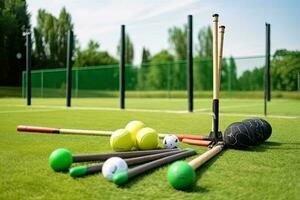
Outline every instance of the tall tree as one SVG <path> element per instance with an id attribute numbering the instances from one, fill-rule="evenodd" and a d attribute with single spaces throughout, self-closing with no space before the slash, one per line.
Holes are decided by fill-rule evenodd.
<path id="1" fill-rule="evenodd" d="M 54 68 L 65 67 L 66 58 L 67 40 L 67 30 L 73 30 L 73 26 L 71 18 L 71 15 L 67 12 L 65 8 L 62 8 L 58 17 L 58 18 L 49 13 L 45 10 L 41 9 L 38 12 L 37 21 L 37 25 L 34 29 L 35 47 L 34 52 L 34 56 L 35 60 L 34 65 L 37 68 Z M 73 44 L 75 44 L 75 36 L 74 38 Z"/>
<path id="2" fill-rule="evenodd" d="M 167 50 L 163 50 L 158 53 L 154 55 L 151 59 L 149 70 L 147 74 L 146 85 L 147 89 L 170 89 L 172 82 L 171 84 L 172 78 L 171 80 L 172 74 L 172 70 L 174 58 Z"/>
<path id="3" fill-rule="evenodd" d="M 186 34 L 187 36 L 187 28 L 186 24 L 183 28 L 177 27 L 176 26 L 171 28 L 168 30 L 169 36 L 169 42 L 172 50 L 174 51 L 176 59 L 179 60 L 184 60 L 186 59 L 187 45 Z"/>
<path id="4" fill-rule="evenodd" d="M 212 80 L 213 82 L 212 75 L 213 68 L 212 55 L 212 32 L 210 26 L 206 26 L 208 27 L 201 28 L 198 33 L 198 43 L 196 47 L 197 56 L 195 58 L 194 74 L 195 78 L 194 85 L 195 83 L 195 89 L 207 90 L 211 90 L 212 88 Z"/>
<path id="5" fill-rule="evenodd" d="M 110 55 L 108 52 L 99 50 L 100 46 L 99 43 L 96 42 L 92 40 L 90 40 L 87 48 L 82 50 L 79 48 L 76 49 L 76 55 L 75 59 L 74 66 L 78 67 L 91 66 L 102 65 L 117 64 L 118 62 L 118 60 Z"/>
<path id="6" fill-rule="evenodd" d="M 223 58 L 221 72 L 221 91 L 226 90 L 230 91 L 231 89 L 231 74 L 227 59 L 225 58 Z"/>
<path id="7" fill-rule="evenodd" d="M 212 39 L 213 39 L 211 27 L 209 26 L 202 28 L 199 30 L 198 37 L 198 45 L 196 49 L 199 56 L 201 57 L 212 58 L 213 50 Z"/>
<path id="8" fill-rule="evenodd" d="M 238 80 L 238 89 L 241 90 L 261 90 L 263 89 L 264 73 L 264 68 L 262 67 L 256 67 L 252 70 L 247 70 L 242 73 Z"/>
<path id="9" fill-rule="evenodd" d="M 147 74 L 149 71 L 150 62 L 151 58 L 150 50 L 144 47 L 143 48 L 142 53 L 142 57 L 141 66 L 138 70 L 138 74 L 137 87 L 139 90 L 145 89 L 146 87 L 146 78 Z"/>
<path id="10" fill-rule="evenodd" d="M 125 36 L 125 63 L 127 64 L 131 64 L 133 63 L 134 55 L 134 47 L 133 43 L 130 38 L 129 34 L 127 33 Z M 120 41 L 117 47 L 117 53 L 120 57 Z"/>
<path id="11" fill-rule="evenodd" d="M 0 67 L 0 85 L 15 86 L 21 85 L 21 79 L 22 71 L 25 70 L 26 61 L 25 58 L 25 36 L 24 38 L 23 33 L 26 29 L 30 29 L 30 15 L 28 14 L 26 0 L 1 0 L 0 3 Z"/>
<path id="12" fill-rule="evenodd" d="M 141 64 L 150 62 L 151 56 L 150 50 L 144 47 L 143 46 L 142 55 L 142 59 Z"/>
<path id="13" fill-rule="evenodd" d="M 285 49 L 280 49 L 275 52 L 271 65 L 271 69 L 272 83 L 273 89 L 278 90 L 282 90 L 293 91 L 297 90 L 297 75 L 300 71 L 300 51 L 289 51 Z"/>
<path id="14" fill-rule="evenodd" d="M 229 58 L 228 69 L 228 84 L 231 84 L 227 87 L 230 87 L 230 89 L 234 90 L 238 89 L 239 85 L 238 87 L 237 76 L 237 69 L 235 61 L 235 60 L 232 56 Z"/>
<path id="15" fill-rule="evenodd" d="M 186 54 L 187 50 L 187 27 L 185 24 L 182 28 L 180 27 L 173 27 L 168 30 L 169 36 L 169 41 L 171 48 L 175 55 L 175 59 L 181 62 L 176 62 L 174 64 L 172 67 L 173 75 L 173 79 L 174 81 L 172 86 L 176 89 L 185 89 L 186 87 L 186 72 L 185 68 L 186 62 L 182 62 L 180 61 L 185 60 L 186 60 L 187 56 Z"/>

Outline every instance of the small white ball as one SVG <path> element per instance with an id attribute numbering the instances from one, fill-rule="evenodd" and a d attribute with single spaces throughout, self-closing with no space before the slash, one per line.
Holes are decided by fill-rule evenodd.
<path id="1" fill-rule="evenodd" d="M 126 162 L 121 158 L 117 157 L 112 157 L 108 159 L 104 162 L 104 163 L 102 167 L 102 173 L 105 178 L 110 181 L 112 181 L 114 174 L 121 171 L 126 171 L 128 170 L 128 166 Z"/>
<path id="2" fill-rule="evenodd" d="M 179 142 L 180 144 L 178 137 L 175 135 L 168 135 L 164 137 L 163 142 L 164 147 L 168 149 L 178 148 L 179 146 Z"/>

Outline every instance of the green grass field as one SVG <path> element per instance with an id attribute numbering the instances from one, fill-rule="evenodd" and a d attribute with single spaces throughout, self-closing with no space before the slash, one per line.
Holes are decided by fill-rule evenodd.
<path id="1" fill-rule="evenodd" d="M 103 152 L 112 152 L 109 143 L 109 138 L 105 137 L 58 135 L 22 134 L 16 132 L 16 126 L 22 124 L 55 127 L 108 130 L 113 130 L 125 126 L 128 121 L 135 119 L 139 119 L 160 132 L 207 134 L 211 127 L 211 99 L 200 99 L 195 101 L 196 113 L 186 113 L 186 99 L 128 99 L 126 102 L 128 110 L 123 112 L 118 109 L 118 99 L 100 98 L 93 98 L 74 99 L 72 102 L 73 108 L 65 109 L 65 99 L 33 99 L 31 107 L 25 106 L 25 99 L 17 98 L 1 98 L 0 103 L 0 199 L 153 199 L 279 199 L 299 199 L 300 193 L 300 100 L 274 99 L 268 106 L 270 115 L 266 119 L 272 124 L 273 133 L 269 141 L 258 147 L 248 150 L 226 150 L 197 170 L 198 181 L 194 187 L 185 192 L 175 190 L 168 185 L 166 178 L 167 166 L 153 170 L 132 180 L 122 187 L 118 187 L 112 183 L 108 182 L 100 175 L 94 175 L 83 178 L 75 179 L 64 173 L 56 173 L 51 170 L 48 164 L 48 156 L 55 148 L 64 147 L 75 153 Z M 256 99 L 251 100 L 241 99 L 221 99 L 221 131 L 225 129 L 230 123 L 254 116 L 262 116 L 263 110 L 263 101 Z M 198 146 L 197 150 L 200 154 L 208 149 Z M 187 145 L 181 145 L 181 147 L 192 147 Z"/>

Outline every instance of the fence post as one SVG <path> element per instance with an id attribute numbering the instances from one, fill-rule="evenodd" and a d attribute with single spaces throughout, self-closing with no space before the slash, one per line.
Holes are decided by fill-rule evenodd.
<path id="1" fill-rule="evenodd" d="M 265 62 L 265 66 L 264 83 L 264 114 L 266 117 L 267 113 L 267 101 L 269 101 L 271 100 L 271 96 L 270 91 L 271 93 L 270 86 L 270 24 L 266 23 L 266 49 Z"/>
<path id="2" fill-rule="evenodd" d="M 271 88 L 270 71 L 270 33 L 271 29 L 270 28 L 270 24 L 266 23 L 266 64 L 265 62 L 266 66 L 266 79 L 267 83 L 266 81 L 267 87 L 266 85 L 267 93 L 267 101 L 270 101 L 271 99 Z"/>
<path id="3" fill-rule="evenodd" d="M 68 31 L 67 44 L 67 48 L 66 65 L 67 70 L 66 73 L 66 106 L 69 107 L 71 106 L 71 98 L 72 80 L 72 62 L 73 44 L 73 31 L 71 30 Z"/>
<path id="4" fill-rule="evenodd" d="M 26 38 L 26 83 L 26 92 L 27 102 L 27 106 L 30 106 L 31 104 L 31 66 L 31 53 L 32 49 L 31 44 L 31 33 L 28 29 L 26 33 L 25 32 Z"/>
<path id="5" fill-rule="evenodd" d="M 75 96 L 78 97 L 78 93 L 79 83 L 79 79 L 78 81 L 79 78 L 78 73 L 78 69 L 76 69 L 75 74 Z"/>
<path id="6" fill-rule="evenodd" d="M 125 25 L 121 25 L 121 32 L 120 49 L 120 61 L 119 65 L 120 69 L 119 74 L 119 81 L 120 99 L 120 109 L 125 109 Z"/>
<path id="7" fill-rule="evenodd" d="M 188 22 L 187 41 L 187 82 L 188 100 L 188 110 L 189 112 L 193 112 L 193 17 L 192 15 L 188 15 Z"/>
<path id="8" fill-rule="evenodd" d="M 298 71 L 298 91 L 300 91 L 300 71 Z"/>
<path id="9" fill-rule="evenodd" d="M 41 73 L 41 96 L 43 99 L 44 86 L 43 82 L 44 84 L 44 73 L 42 69 L 40 73 Z"/>

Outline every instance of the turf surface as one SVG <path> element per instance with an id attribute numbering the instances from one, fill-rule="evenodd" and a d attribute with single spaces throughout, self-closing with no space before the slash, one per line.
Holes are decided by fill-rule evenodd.
<path id="1" fill-rule="evenodd" d="M 273 125 L 273 134 L 269 141 L 259 147 L 247 151 L 227 150 L 206 164 L 197 171 L 198 180 L 195 186 L 186 192 L 176 191 L 169 186 L 166 180 L 167 167 L 162 167 L 145 174 L 134 179 L 122 187 L 117 187 L 99 175 L 93 175 L 85 178 L 73 179 L 68 174 L 52 172 L 48 164 L 48 156 L 55 148 L 64 147 L 75 153 L 102 152 L 110 152 L 109 139 L 105 137 L 56 135 L 21 134 L 16 132 L 16 126 L 22 124 L 56 127 L 90 129 L 111 130 L 123 127 L 129 120 L 138 119 L 144 121 L 147 125 L 156 129 L 160 132 L 193 133 L 200 133 L 205 134 L 211 129 L 210 99 L 195 100 L 196 112 L 192 114 L 186 113 L 186 99 L 128 99 L 127 104 L 130 111 L 118 111 L 118 99 L 74 99 L 73 103 L 74 107 L 70 109 L 64 108 L 65 99 L 33 99 L 33 107 L 25 107 L 25 99 L 11 99 L 5 98 L 0 100 L 0 199 L 215 199 L 299 199 L 300 193 L 300 104 L 299 100 L 272 100 L 269 106 L 270 117 L 266 118 Z M 263 110 L 263 101 L 257 100 L 223 99 L 221 103 L 221 129 L 224 130 L 230 123 L 256 115 L 261 115 Z M 206 148 L 197 148 L 199 153 L 206 151 Z M 188 147 L 186 144 L 180 147 Z"/>

